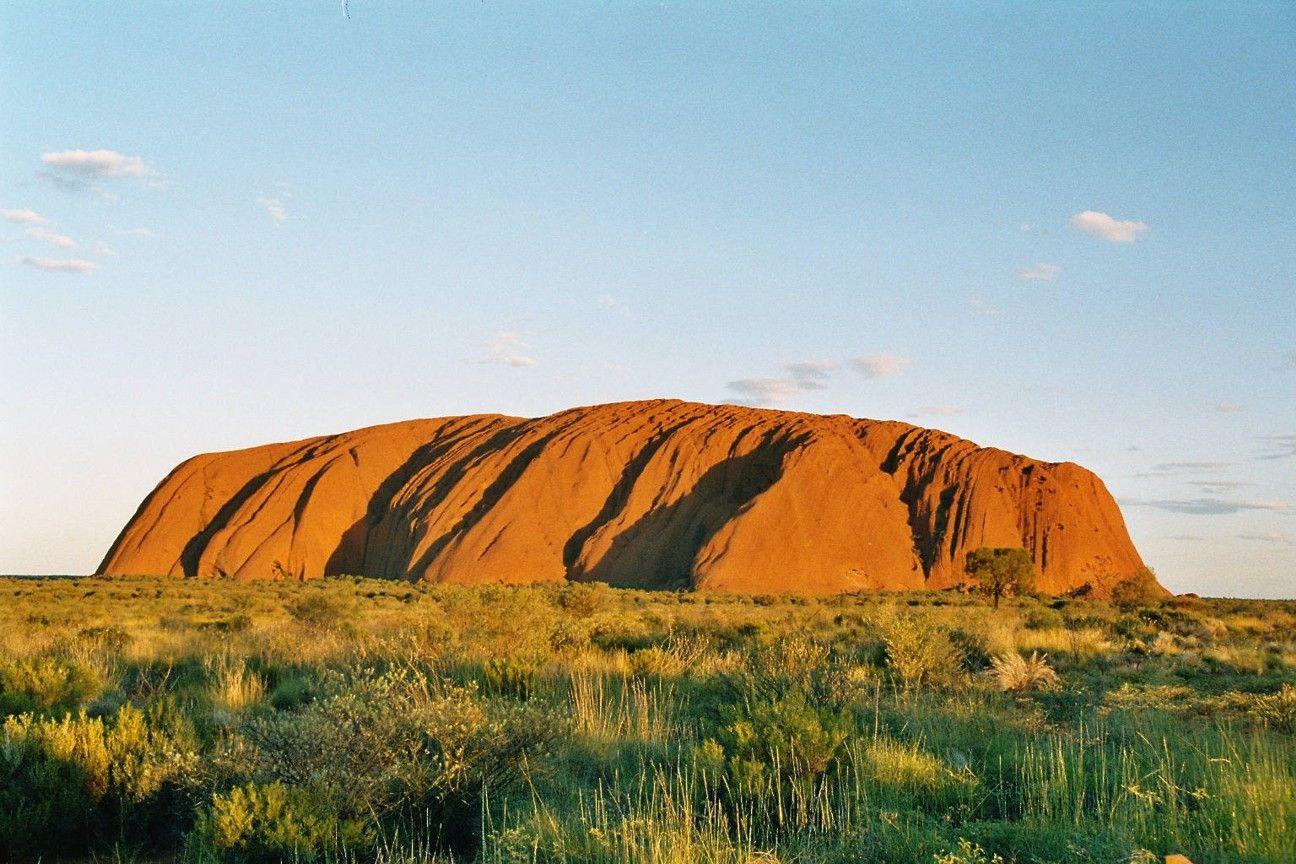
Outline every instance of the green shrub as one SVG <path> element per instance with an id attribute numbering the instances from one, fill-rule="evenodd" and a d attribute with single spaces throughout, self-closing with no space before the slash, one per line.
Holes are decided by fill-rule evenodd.
<path id="1" fill-rule="evenodd" d="M 284 860 L 315 861 L 326 853 L 359 849 L 372 843 L 373 835 L 361 820 L 341 818 L 325 804 L 305 790 L 290 788 L 277 781 L 266 785 L 249 783 L 222 794 L 213 795 L 210 805 L 199 815 L 190 838 L 191 847 L 199 856 L 246 864 L 276 864 Z"/>
<path id="2" fill-rule="evenodd" d="M 502 791 L 522 777 L 539 771 L 566 727 L 557 717 L 538 707 L 510 699 L 486 700 L 474 688 L 426 678 L 409 669 L 331 681 L 329 693 L 293 712 L 283 711 L 248 720 L 216 759 L 218 775 L 238 782 L 279 783 L 313 790 L 342 817 L 380 819 L 418 811 L 434 814 L 450 831 L 462 829 L 470 836 L 449 838 L 453 843 L 472 838 L 482 795 Z"/>
<path id="3" fill-rule="evenodd" d="M 510 655 L 504 657 L 487 659 L 481 666 L 486 691 L 494 694 L 508 696 L 523 700 L 529 698 L 540 664 L 534 659 Z"/>
<path id="4" fill-rule="evenodd" d="M 111 720 L 68 715 L 56 720 L 28 714 L 5 720 L 0 753 L 0 847 L 22 852 L 49 849 L 70 852 L 81 852 L 94 842 L 115 834 L 154 841 L 182 789 L 190 785 L 197 773 L 198 759 L 192 727 L 162 702 L 146 715 L 126 704 Z"/>
<path id="5" fill-rule="evenodd" d="M 293 620 L 307 627 L 319 629 L 334 627 L 344 623 L 348 605 L 339 598 L 323 593 L 312 593 L 288 604 L 285 608 Z"/>
<path id="6" fill-rule="evenodd" d="M 80 664 L 48 656 L 33 656 L 0 661 L 0 715 L 17 714 L 30 711 L 51 712 L 75 710 L 83 706 L 99 692 L 104 684 L 95 674 Z"/>
<path id="7" fill-rule="evenodd" d="M 750 700 L 721 707 L 720 723 L 706 755 L 714 763 L 720 756 L 731 784 L 743 794 L 758 795 L 771 788 L 780 789 L 784 783 L 802 784 L 819 778 L 832 767 L 841 753 L 843 745 L 853 730 L 848 715 L 813 706 L 800 690 L 772 702 Z"/>
<path id="8" fill-rule="evenodd" d="M 883 626 L 887 665 L 898 682 L 906 691 L 916 690 L 925 684 L 947 685 L 954 683 L 962 677 L 963 657 L 948 635 L 927 622 L 913 616 L 898 616 L 886 622 Z"/>
<path id="9" fill-rule="evenodd" d="M 1114 585 L 1111 592 L 1112 603 L 1122 609 L 1131 609 L 1154 602 L 1166 594 L 1157 581 L 1154 573 L 1149 567 L 1144 569 L 1121 580 Z"/>

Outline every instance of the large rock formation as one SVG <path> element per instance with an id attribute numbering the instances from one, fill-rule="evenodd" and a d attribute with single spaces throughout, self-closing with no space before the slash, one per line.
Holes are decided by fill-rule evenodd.
<path id="1" fill-rule="evenodd" d="M 980 546 L 1025 546 L 1035 558 L 1042 590 L 1059 594 L 1088 586 L 1098 596 L 1143 567 L 1114 501 L 1098 477 L 1073 463 L 1044 463 L 904 423 L 660 400 L 579 408 L 536 419 L 485 415 L 402 422 L 297 442 L 194 457 L 175 468 L 146 499 L 110 549 L 99 572 L 268 579 L 347 574 L 471 583 L 597 580 L 620 586 L 818 594 L 859 590 L 941 588 L 961 583 L 965 554 Z"/>

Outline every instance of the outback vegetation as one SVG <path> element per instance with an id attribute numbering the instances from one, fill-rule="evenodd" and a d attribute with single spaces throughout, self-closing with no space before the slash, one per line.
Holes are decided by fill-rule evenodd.
<path id="1" fill-rule="evenodd" d="M 0 859 L 222 862 L 675 862 L 933 862 L 1143 862 L 1182 852 L 1196 862 L 1290 862 L 1296 841 L 1296 604 L 1155 597 L 1133 585 L 1116 602 L 1008 596 L 996 611 L 986 599 L 954 593 L 791 598 L 627 591 L 589 584 L 476 588 L 345 578 L 302 583 L 92 578 L 0 581 Z"/>

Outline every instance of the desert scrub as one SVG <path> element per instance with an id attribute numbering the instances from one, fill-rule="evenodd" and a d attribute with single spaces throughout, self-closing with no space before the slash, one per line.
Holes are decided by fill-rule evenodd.
<path id="1" fill-rule="evenodd" d="M 29 656 L 0 660 L 0 716 L 30 712 L 57 712 L 77 709 L 89 702 L 103 687 L 103 680 L 91 670 L 82 664 L 52 656 Z"/>
<path id="2" fill-rule="evenodd" d="M 189 839 L 189 853 L 198 861 L 233 861 L 242 864 L 275 864 L 285 860 L 312 862 L 330 853 L 339 856 L 367 848 L 374 841 L 373 830 L 359 819 L 342 819 L 311 793 L 274 782 L 264 786 L 250 783 L 235 788 L 226 793 L 213 795 L 210 805 L 201 812 Z"/>
<path id="3" fill-rule="evenodd" d="M 220 777 L 266 785 L 278 782 L 309 793 L 338 818 L 394 818 L 417 810 L 432 813 L 449 830 L 466 827 L 471 836 L 483 795 L 502 792 L 517 781 L 541 774 L 566 725 L 555 714 L 529 703 L 483 697 L 474 685 L 463 686 L 404 667 L 377 673 L 364 672 L 350 677 L 338 676 L 325 685 L 330 692 L 295 711 L 283 711 L 250 719 L 223 746 L 216 759 Z M 448 838 L 455 843 L 472 838 Z"/>
<path id="4" fill-rule="evenodd" d="M 996 613 L 984 599 L 952 592 L 801 598 L 659 593 L 592 586 L 476 587 L 346 578 L 309 582 L 252 583 L 137 578 L 1 580 L 0 647 L 6 694 L 17 712 L 0 751 L 0 860 L 174 860 L 195 864 L 253 857 L 404 864 L 426 861 L 711 864 L 913 864 L 964 852 L 960 839 L 1014 864 L 1125 864 L 1136 851 L 1183 852 L 1199 864 L 1289 864 L 1296 844 L 1296 737 L 1290 721 L 1296 686 L 1296 604 L 1171 598 L 1120 609 L 1103 601 L 1008 598 Z M 1004 692 L 988 673 L 991 657 L 1047 653 L 1059 688 Z M 536 675 L 486 672 L 492 659 L 536 667 Z"/>
<path id="5" fill-rule="evenodd" d="M 5 720 L 0 753 L 0 847 L 15 856 L 46 851 L 80 853 L 96 840 L 116 835 L 152 845 L 166 837 L 166 821 L 175 807 L 183 806 L 183 792 L 195 782 L 198 766 L 198 743 L 186 719 L 161 703 L 146 715 L 127 704 L 110 719 L 69 714 L 57 720 L 27 714 Z"/>
<path id="6" fill-rule="evenodd" d="M 882 620 L 880 627 L 884 636 L 887 666 L 899 687 L 906 691 L 913 691 L 925 685 L 951 686 L 963 680 L 963 656 L 951 640 L 948 631 L 942 630 L 929 622 L 912 615 L 897 615 Z"/>

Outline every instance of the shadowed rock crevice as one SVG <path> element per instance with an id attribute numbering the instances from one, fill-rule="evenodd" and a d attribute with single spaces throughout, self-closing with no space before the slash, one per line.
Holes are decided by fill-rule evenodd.
<path id="1" fill-rule="evenodd" d="M 586 570 L 572 575 L 580 581 L 601 581 L 620 587 L 657 587 L 670 589 L 694 587 L 699 553 L 717 533 L 755 499 L 775 484 L 781 478 L 785 456 L 796 448 L 798 438 L 783 438 L 769 431 L 760 443 L 747 453 L 727 458 L 707 469 L 689 491 L 676 501 L 650 510 L 614 538 L 607 553 Z"/>
<path id="2" fill-rule="evenodd" d="M 595 518 L 573 533 L 563 548 L 563 565 L 569 571 L 568 578 L 580 579 L 586 572 L 577 566 L 577 558 L 587 540 L 621 513 L 629 501 L 630 492 L 651 459 L 675 432 L 692 421 L 687 419 L 668 427 L 648 440 L 627 463 L 601 510 Z"/>

